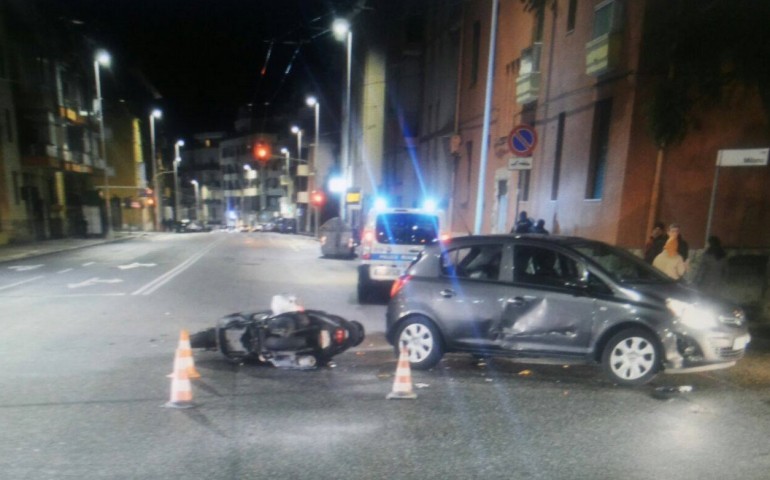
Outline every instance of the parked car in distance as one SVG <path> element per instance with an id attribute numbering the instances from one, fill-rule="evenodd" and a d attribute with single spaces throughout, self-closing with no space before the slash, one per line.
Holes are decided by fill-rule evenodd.
<path id="1" fill-rule="evenodd" d="M 623 385 L 639 385 L 650 381 L 659 372 L 686 372 L 730 367 L 743 356 L 750 339 L 743 311 L 739 308 L 703 295 L 681 282 L 674 281 L 629 252 L 597 241 L 574 237 L 523 235 L 490 235 L 454 238 L 445 244 L 429 246 L 394 285 L 386 316 L 386 338 L 397 349 L 407 347 L 411 367 L 426 370 L 436 365 L 446 352 L 464 352 L 477 355 L 502 355 L 523 358 L 551 359 L 560 363 L 569 362 L 600 364 L 612 382 Z"/>
<path id="2" fill-rule="evenodd" d="M 355 257 L 355 249 L 357 245 L 357 240 L 354 229 L 346 223 L 339 217 L 333 217 L 322 225 L 319 229 L 319 239 L 321 247 L 322 256 L 327 257 L 332 257 L 351 258 Z"/>
<path id="3" fill-rule="evenodd" d="M 285 218 L 281 217 L 275 220 L 274 229 L 273 231 L 276 231 L 280 233 L 296 233 L 297 229 L 297 220 L 294 218 Z"/>
<path id="4" fill-rule="evenodd" d="M 208 225 L 204 225 L 198 220 L 183 219 L 175 224 L 175 231 L 178 233 L 203 232 L 210 232 L 212 228 Z"/>

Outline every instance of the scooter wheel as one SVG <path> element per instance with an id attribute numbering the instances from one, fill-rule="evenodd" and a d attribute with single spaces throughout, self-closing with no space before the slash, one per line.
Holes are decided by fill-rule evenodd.
<path id="1" fill-rule="evenodd" d="M 211 328 L 206 330 L 196 333 L 190 336 L 190 344 L 191 348 L 215 349 L 217 345 L 216 340 L 216 328 Z"/>

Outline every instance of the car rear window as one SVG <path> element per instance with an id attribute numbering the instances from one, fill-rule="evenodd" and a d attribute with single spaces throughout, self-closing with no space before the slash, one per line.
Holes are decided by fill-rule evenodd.
<path id="1" fill-rule="evenodd" d="M 377 216 L 375 228 L 376 238 L 377 242 L 386 244 L 405 245 L 426 245 L 434 243 L 438 241 L 438 217 L 434 215 L 402 212 L 404 213 L 384 213 Z"/>

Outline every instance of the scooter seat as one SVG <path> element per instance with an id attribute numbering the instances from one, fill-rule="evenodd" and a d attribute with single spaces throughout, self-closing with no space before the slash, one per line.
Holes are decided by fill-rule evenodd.
<path id="1" fill-rule="evenodd" d="M 300 350 L 308 346 L 305 338 L 297 336 L 280 337 L 274 336 L 268 336 L 264 341 L 264 348 L 268 350 L 285 351 L 289 351 Z"/>

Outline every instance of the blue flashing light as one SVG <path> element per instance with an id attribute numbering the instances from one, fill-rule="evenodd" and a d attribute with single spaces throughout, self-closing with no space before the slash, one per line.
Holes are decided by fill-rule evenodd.
<path id="1" fill-rule="evenodd" d="M 424 201 L 423 205 L 423 209 L 429 212 L 435 212 L 437 209 L 437 205 L 434 199 L 429 198 Z"/>
<path id="2" fill-rule="evenodd" d="M 387 208 L 388 204 L 387 199 L 384 197 L 377 197 L 374 201 L 374 209 L 378 210 L 382 210 L 386 208 Z"/>

